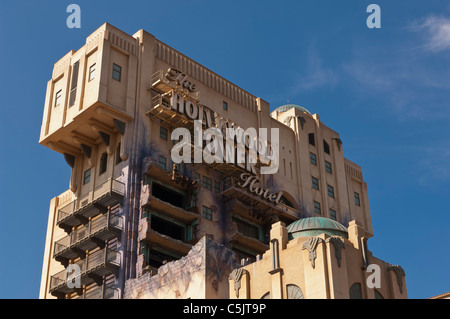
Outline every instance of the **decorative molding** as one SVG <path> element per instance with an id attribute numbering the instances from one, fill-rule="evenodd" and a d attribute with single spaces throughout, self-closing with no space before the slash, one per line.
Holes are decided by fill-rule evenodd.
<path id="1" fill-rule="evenodd" d="M 241 280 L 243 275 L 245 274 L 249 274 L 248 271 L 242 268 L 237 268 L 239 269 L 235 269 L 230 273 L 229 277 L 230 281 L 232 279 L 234 282 L 234 288 L 236 296 L 236 298 L 239 298 L 239 290 L 241 287 Z"/>
<path id="2" fill-rule="evenodd" d="M 345 248 L 345 243 L 338 237 L 331 237 L 326 239 L 326 243 L 330 243 L 329 242 L 333 243 L 335 249 L 335 253 L 337 261 L 338 266 L 340 269 L 341 263 L 341 249 L 344 248 Z"/>
<path id="3" fill-rule="evenodd" d="M 405 273 L 402 267 L 398 265 L 391 265 L 387 267 L 388 272 L 389 271 L 391 271 L 391 270 L 395 272 L 397 279 L 397 283 L 399 287 L 401 293 L 403 293 L 403 282 L 402 277 L 406 276 L 405 275 Z"/>
<path id="4" fill-rule="evenodd" d="M 304 126 L 304 124 L 306 121 L 306 119 L 302 116 L 298 116 L 297 118 L 299 119 L 302 130 L 303 130 Z"/>
<path id="5" fill-rule="evenodd" d="M 333 140 L 335 140 L 339 151 L 341 150 L 342 140 L 339 138 L 333 138 Z"/>
<path id="6" fill-rule="evenodd" d="M 317 258 L 316 249 L 318 244 L 324 241 L 323 240 L 323 239 L 319 237 L 310 237 L 303 243 L 302 248 L 303 250 L 306 249 L 309 251 L 309 259 L 311 262 L 312 267 L 314 270 L 315 266 L 315 259 Z"/>

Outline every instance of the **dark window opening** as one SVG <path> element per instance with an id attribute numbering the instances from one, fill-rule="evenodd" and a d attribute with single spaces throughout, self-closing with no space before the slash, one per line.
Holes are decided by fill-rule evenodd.
<path id="1" fill-rule="evenodd" d="M 169 262 L 176 260 L 178 260 L 179 259 L 175 257 L 168 254 L 162 253 L 162 252 L 151 249 L 149 253 L 149 265 L 152 267 L 156 268 L 160 268 L 164 263 Z"/>
<path id="2" fill-rule="evenodd" d="M 151 229 L 155 230 L 161 234 L 166 235 L 172 238 L 179 240 L 184 241 L 185 237 L 184 227 L 181 226 L 169 221 L 159 217 L 152 215 L 151 218 Z"/>
<path id="3" fill-rule="evenodd" d="M 309 133 L 308 136 L 309 144 L 313 146 L 315 146 L 315 137 L 314 133 Z"/>
<path id="4" fill-rule="evenodd" d="M 153 183 L 152 186 L 152 195 L 163 201 L 167 202 L 173 205 L 178 207 L 183 208 L 184 196 L 172 190 L 157 183 Z"/>
<path id="5" fill-rule="evenodd" d="M 323 139 L 324 151 L 325 153 L 330 154 L 330 147 L 328 143 L 324 140 Z"/>
<path id="6" fill-rule="evenodd" d="M 294 206 L 283 194 L 280 199 L 282 203 L 283 203 L 288 206 L 294 208 Z"/>

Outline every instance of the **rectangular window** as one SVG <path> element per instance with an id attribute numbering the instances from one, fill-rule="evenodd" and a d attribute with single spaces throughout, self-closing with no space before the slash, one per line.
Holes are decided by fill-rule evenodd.
<path id="1" fill-rule="evenodd" d="M 83 181 L 83 185 L 86 184 L 90 182 L 91 172 L 91 168 L 87 169 L 84 173 Z"/>
<path id="2" fill-rule="evenodd" d="M 78 61 L 73 65 L 72 72 L 71 89 L 70 93 L 69 102 L 69 107 L 73 106 L 75 104 L 77 88 L 78 77 L 79 69 L 79 61 Z"/>
<path id="3" fill-rule="evenodd" d="M 220 193 L 221 189 L 221 187 L 220 182 L 215 180 L 214 183 L 214 191 L 216 194 Z"/>
<path id="4" fill-rule="evenodd" d="M 317 190 L 319 190 L 319 183 L 317 178 L 313 177 L 312 178 L 312 187 Z"/>
<path id="5" fill-rule="evenodd" d="M 62 90 L 60 90 L 56 93 L 55 100 L 55 105 L 54 105 L 55 107 L 61 104 L 62 96 Z"/>
<path id="6" fill-rule="evenodd" d="M 203 187 L 209 190 L 213 189 L 212 188 L 212 179 L 209 178 L 205 176 L 203 176 Z"/>
<path id="7" fill-rule="evenodd" d="M 199 182 L 200 182 L 200 174 L 196 172 L 194 172 L 193 177 L 193 179 Z"/>
<path id="8" fill-rule="evenodd" d="M 168 138 L 168 130 L 165 128 L 161 126 L 160 129 L 160 138 L 164 139 L 165 140 L 169 139 Z"/>
<path id="9" fill-rule="evenodd" d="M 212 220 L 212 209 L 208 207 L 204 206 L 202 206 L 202 217 L 209 220 Z"/>
<path id="10" fill-rule="evenodd" d="M 315 201 L 314 202 L 314 209 L 315 213 L 320 214 L 321 214 L 321 206 L 319 202 Z"/>
<path id="11" fill-rule="evenodd" d="M 96 64 L 97 63 L 95 63 L 91 65 L 89 69 L 89 76 L 88 81 L 90 81 L 94 79 L 95 78 Z"/>
<path id="12" fill-rule="evenodd" d="M 328 185 L 328 195 L 333 198 L 335 197 L 334 192 L 334 188 L 332 186 Z"/>
<path id="13" fill-rule="evenodd" d="M 308 140 L 310 145 L 315 146 L 315 137 L 314 133 L 309 133 L 308 136 Z"/>
<path id="14" fill-rule="evenodd" d="M 329 210 L 330 215 L 330 219 L 337 221 L 335 220 L 337 220 L 336 211 L 332 209 Z"/>
<path id="15" fill-rule="evenodd" d="M 326 161 L 325 160 L 325 164 L 326 172 L 327 172 L 331 174 L 332 172 L 332 166 L 330 162 Z"/>
<path id="16" fill-rule="evenodd" d="M 359 193 L 355 192 L 354 191 L 355 204 L 356 206 L 360 206 L 360 200 Z"/>
<path id="17" fill-rule="evenodd" d="M 228 109 L 228 103 L 224 101 L 223 102 L 223 109 L 227 111 Z"/>
<path id="18" fill-rule="evenodd" d="M 121 73 L 122 69 L 121 66 L 118 65 L 113 63 L 112 78 L 120 82 L 121 80 Z"/>
<path id="19" fill-rule="evenodd" d="M 108 157 L 106 152 L 102 154 L 100 160 L 100 164 L 99 175 L 100 175 L 106 172 L 107 169 L 107 165 Z"/>
<path id="20" fill-rule="evenodd" d="M 119 142 L 117 147 L 116 150 L 116 165 L 122 162 L 122 159 L 120 155 L 121 143 Z"/>
<path id="21" fill-rule="evenodd" d="M 310 160 L 311 164 L 316 165 L 317 165 L 317 159 L 315 154 L 314 153 L 310 153 Z"/>
<path id="22" fill-rule="evenodd" d="M 158 162 L 158 166 L 164 169 L 168 168 L 167 167 L 167 159 L 165 157 L 161 156 L 159 156 Z"/>

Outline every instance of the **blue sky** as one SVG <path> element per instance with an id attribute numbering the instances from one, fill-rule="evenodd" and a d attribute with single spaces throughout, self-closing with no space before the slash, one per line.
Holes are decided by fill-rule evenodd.
<path id="1" fill-rule="evenodd" d="M 341 135 L 345 157 L 361 165 L 368 187 L 374 234 L 367 244 L 375 256 L 393 264 L 400 264 L 405 270 L 409 298 L 427 298 L 450 290 L 448 233 L 450 229 L 449 205 L 450 175 L 450 5 L 447 1 L 318 0 L 314 1 L 148 1 L 17 1 L 0 2 L 1 119 L 0 128 L 0 187 L 1 213 L 0 298 L 38 298 L 50 198 L 68 189 L 70 171 L 62 156 L 38 144 L 47 81 L 51 78 L 53 64 L 71 49 L 78 50 L 85 42 L 85 38 L 102 24 L 108 22 L 130 34 L 143 29 L 253 94 L 269 102 L 273 108 L 288 102 L 298 104 L 321 116 L 321 120 Z M 369 29 L 366 25 L 366 8 L 373 2 L 381 7 L 381 29 Z M 66 8 L 73 2 L 81 7 L 81 29 L 68 29 Z"/>

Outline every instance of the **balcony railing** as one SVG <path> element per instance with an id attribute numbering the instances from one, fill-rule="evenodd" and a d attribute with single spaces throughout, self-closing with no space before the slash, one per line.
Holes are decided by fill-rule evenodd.
<path id="1" fill-rule="evenodd" d="M 240 186 L 240 182 L 237 178 L 229 177 L 222 182 L 222 191 L 220 194 L 227 197 L 236 199 L 256 209 L 260 209 L 266 212 L 272 212 L 289 220 L 294 221 L 298 219 L 299 214 L 298 210 L 295 209 L 282 203 L 274 203 L 270 202 L 262 197 L 248 191 Z"/>
<path id="2" fill-rule="evenodd" d="M 199 100 L 199 91 L 191 92 L 181 86 L 181 85 L 177 84 L 173 81 L 168 80 L 165 75 L 165 72 L 161 70 L 158 70 L 152 75 L 151 80 L 151 87 L 156 90 L 163 93 L 169 92 L 170 90 L 174 89 L 181 93 L 191 97 L 192 98 L 197 101 Z"/>
<path id="3" fill-rule="evenodd" d="M 119 299 L 119 290 L 115 288 L 108 286 L 103 285 L 101 286 L 96 286 L 93 288 L 80 295 L 77 295 L 70 298 L 71 299 Z"/>
<path id="4" fill-rule="evenodd" d="M 119 253 L 115 250 L 106 248 L 94 252 L 83 259 L 81 259 L 75 263 L 79 268 L 79 274 L 73 274 L 72 272 L 71 281 L 73 278 L 73 286 L 79 280 L 80 287 L 72 287 L 72 285 L 68 285 L 68 271 L 65 269 L 52 276 L 51 275 L 49 290 L 53 295 L 60 295 L 75 291 L 75 289 L 80 289 L 82 285 L 86 285 L 95 282 L 101 285 L 101 280 L 97 280 L 107 275 L 114 274 L 117 276 L 117 272 L 120 266 L 120 258 Z"/>
<path id="5" fill-rule="evenodd" d="M 97 214 L 102 207 L 105 210 L 107 206 L 113 206 L 121 202 L 125 193 L 125 184 L 119 181 L 111 178 L 104 183 L 98 186 L 91 192 L 82 198 L 76 199 L 65 206 L 58 210 L 57 219 L 57 225 L 64 229 L 68 232 L 73 227 L 81 224 L 87 222 L 88 218 Z"/>
<path id="6" fill-rule="evenodd" d="M 109 211 L 108 213 L 100 215 L 92 220 L 87 224 L 73 231 L 68 235 L 57 241 L 54 246 L 54 256 L 57 260 L 67 262 L 66 260 L 80 256 L 80 251 L 89 250 L 101 245 L 105 241 L 119 236 L 123 226 L 123 221 L 122 217 Z"/>

